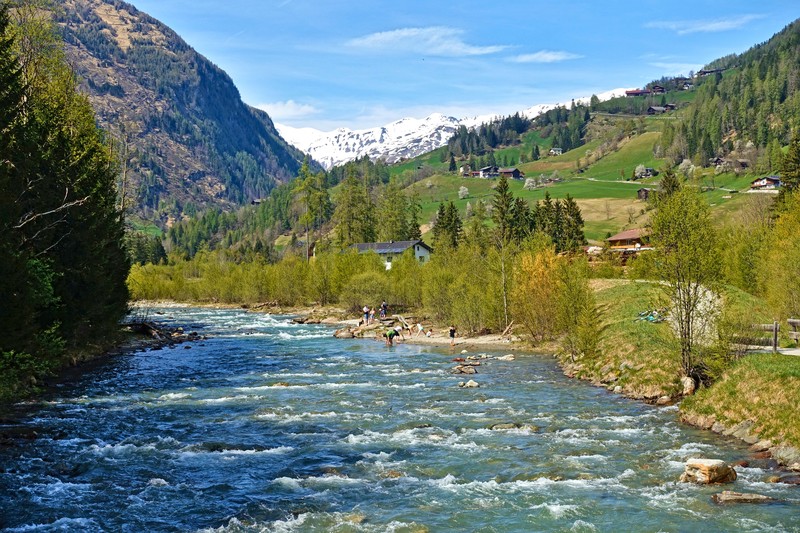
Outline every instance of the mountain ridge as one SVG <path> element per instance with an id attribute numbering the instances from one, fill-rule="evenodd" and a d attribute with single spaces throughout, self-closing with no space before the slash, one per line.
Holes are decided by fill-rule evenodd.
<path id="1" fill-rule="evenodd" d="M 64 38 L 66 52 L 96 113 L 98 122 L 115 140 L 124 161 L 127 182 L 123 188 L 131 195 L 126 201 L 136 216 L 168 226 L 174 221 L 205 207 L 230 208 L 266 196 L 275 185 L 289 180 L 296 175 L 304 155 L 282 139 L 267 113 L 244 103 L 232 79 L 222 70 L 196 51 L 169 27 L 121 0 L 60 0 L 61 10 L 56 19 Z"/>
<path id="2" fill-rule="evenodd" d="M 406 117 L 382 126 L 355 130 L 347 128 L 338 128 L 327 132 L 313 128 L 296 128 L 276 122 L 275 126 L 283 138 L 328 169 L 368 155 L 373 160 L 381 159 L 390 164 L 418 156 L 444 146 L 460 126 L 473 128 L 502 116 L 498 114 L 489 114 L 470 117 L 457 118 L 440 113 L 433 113 L 422 119 Z M 536 104 L 518 112 L 528 118 L 533 118 L 551 109 L 561 106 L 567 106 L 573 102 L 589 104 L 591 96 L 573 99 L 566 103 Z M 618 96 L 624 95 L 626 88 L 616 88 L 595 95 L 602 101 Z"/>

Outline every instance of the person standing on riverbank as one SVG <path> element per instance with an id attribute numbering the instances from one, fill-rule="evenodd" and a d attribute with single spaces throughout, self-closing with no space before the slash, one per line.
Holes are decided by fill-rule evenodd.
<path id="1" fill-rule="evenodd" d="M 451 325 L 449 329 L 450 343 L 451 347 L 455 345 L 456 325 Z"/>
<path id="2" fill-rule="evenodd" d="M 365 305 L 362 310 L 362 311 L 364 315 L 364 325 L 369 325 L 369 306 Z"/>

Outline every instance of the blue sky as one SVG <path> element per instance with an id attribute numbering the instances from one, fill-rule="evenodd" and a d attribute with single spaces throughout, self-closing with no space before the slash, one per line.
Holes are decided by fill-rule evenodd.
<path id="1" fill-rule="evenodd" d="M 188 43 L 231 75 L 246 103 L 266 109 L 277 123 L 328 130 L 339 127 L 362 128 L 378 126 L 408 116 L 421 118 L 435 111 L 461 118 L 489 113 L 508 114 L 536 104 L 563 101 L 620 87 L 637 87 L 662 76 L 685 74 L 720 56 L 741 52 L 775 34 L 800 15 L 798 0 L 756 2 L 736 0 L 723 2 L 687 1 L 542 1 L 536 0 L 480 1 L 398 0 L 390 1 L 340 0 L 133 0 L 134 5 L 175 29 Z"/>

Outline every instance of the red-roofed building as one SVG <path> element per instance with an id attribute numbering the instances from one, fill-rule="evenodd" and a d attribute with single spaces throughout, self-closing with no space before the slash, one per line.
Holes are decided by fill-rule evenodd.
<path id="1" fill-rule="evenodd" d="M 649 250 L 653 248 L 645 244 L 643 240 L 648 234 L 648 230 L 641 228 L 636 228 L 624 231 L 606 239 L 611 251 L 627 253 L 634 253 L 643 250 Z"/>

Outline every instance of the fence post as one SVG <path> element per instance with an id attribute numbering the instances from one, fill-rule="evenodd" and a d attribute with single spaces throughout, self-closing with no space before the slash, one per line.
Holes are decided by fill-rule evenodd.
<path id="1" fill-rule="evenodd" d="M 779 328 L 779 324 L 777 321 L 773 323 L 773 354 L 776 354 L 778 351 L 778 338 Z"/>

